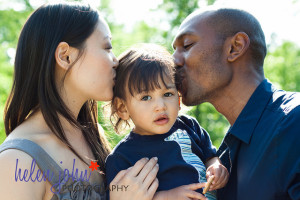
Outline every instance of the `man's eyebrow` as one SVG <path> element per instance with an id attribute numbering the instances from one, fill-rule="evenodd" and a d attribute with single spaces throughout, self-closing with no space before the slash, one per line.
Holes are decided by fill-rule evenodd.
<path id="1" fill-rule="evenodd" d="M 183 32 L 181 33 L 177 36 L 176 37 L 172 44 L 173 49 L 175 49 L 175 46 L 174 45 L 177 41 L 182 40 L 183 37 L 191 35 L 194 35 L 194 32 L 190 31 L 186 31 L 188 32 Z"/>

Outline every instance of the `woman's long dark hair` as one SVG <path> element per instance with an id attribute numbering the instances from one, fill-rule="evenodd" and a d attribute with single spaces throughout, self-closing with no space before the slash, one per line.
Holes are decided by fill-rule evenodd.
<path id="1" fill-rule="evenodd" d="M 21 32 L 18 43 L 15 60 L 14 79 L 11 92 L 6 103 L 4 112 L 5 128 L 7 136 L 33 112 L 38 109 L 40 109 L 48 126 L 59 139 L 70 148 L 72 152 L 84 161 L 78 154 L 70 144 L 66 137 L 61 123 L 59 119 L 59 115 L 63 117 L 76 127 L 82 130 L 84 138 L 90 146 L 97 160 L 101 170 L 104 170 L 105 160 L 110 151 L 108 143 L 104 135 L 100 135 L 98 128 L 97 117 L 97 105 L 96 101 L 92 100 L 85 102 L 80 111 L 77 120 L 71 113 L 59 95 L 58 91 L 55 84 L 55 52 L 58 45 L 62 41 L 66 42 L 71 46 L 79 49 L 82 55 L 84 51 L 86 39 L 92 34 L 99 20 L 99 15 L 97 11 L 92 9 L 88 6 L 76 4 L 56 4 L 54 5 L 45 5 L 37 9 L 29 18 L 25 24 Z"/>

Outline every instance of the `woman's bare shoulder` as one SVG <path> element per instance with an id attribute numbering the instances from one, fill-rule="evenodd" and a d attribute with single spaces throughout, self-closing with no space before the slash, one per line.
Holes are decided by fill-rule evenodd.
<path id="1" fill-rule="evenodd" d="M 24 152 L 20 150 L 14 149 L 8 149 L 0 153 L 0 178 L 0 194 L 3 199 L 43 199 L 45 194 L 47 182 L 42 179 L 42 174 L 40 169 L 31 156 Z M 29 120 L 24 122 L 14 129 L 8 136 L 5 141 L 17 139 L 25 139 L 30 140 L 35 143 L 39 145 L 46 141 L 50 141 L 53 134 L 45 129 L 39 128 L 36 124 L 34 120 Z"/>
<path id="2" fill-rule="evenodd" d="M 41 124 L 40 120 L 37 120 L 29 118 L 30 119 L 26 120 L 18 126 L 8 135 L 7 139 L 15 139 L 22 138 L 34 141 L 34 140 L 38 140 L 39 138 L 48 137 L 49 137 L 54 134 L 52 132 L 49 128 L 42 125 Z"/>
<path id="3" fill-rule="evenodd" d="M 35 143 L 45 150 L 48 154 L 52 155 L 56 150 L 59 143 L 60 144 L 61 143 L 55 135 L 47 128 L 41 128 L 37 127 L 37 129 L 34 125 L 34 123 L 29 122 L 25 122 L 20 125 L 13 130 L 6 139 L 7 140 L 22 139 L 26 139 L 31 141 Z"/>
<path id="4" fill-rule="evenodd" d="M 0 153 L 0 178 L 1 176 L 0 183 L 0 190 L 1 198 L 6 199 L 22 199 L 26 200 L 33 199 L 43 199 L 45 192 L 45 181 L 37 181 L 42 179 L 37 177 L 42 175 L 37 171 L 40 170 L 33 160 L 31 156 L 19 150 L 13 149 L 9 149 Z"/>

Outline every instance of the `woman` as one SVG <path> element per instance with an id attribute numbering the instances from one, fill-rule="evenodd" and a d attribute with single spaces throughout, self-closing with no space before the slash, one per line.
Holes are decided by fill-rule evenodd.
<path id="1" fill-rule="evenodd" d="M 87 6 L 71 4 L 57 4 L 55 5 L 46 5 L 39 8 L 30 16 L 23 28 L 19 39 L 15 61 L 15 70 L 13 86 L 5 108 L 5 127 L 7 135 L 6 141 L 0 146 L 0 189 L 1 199 L 104 199 L 107 189 L 105 185 L 104 166 L 105 158 L 109 154 L 110 149 L 102 128 L 97 125 L 97 106 L 96 101 L 104 101 L 111 100 L 115 74 L 115 69 L 119 63 L 112 52 L 110 29 L 104 19 L 99 16 L 98 12 Z M 141 159 L 130 169 L 121 171 L 112 182 L 110 190 L 110 199 L 152 199 L 158 184 L 156 177 L 158 169 L 155 159 Z M 126 192 L 120 192 L 115 186 L 126 187 Z"/>

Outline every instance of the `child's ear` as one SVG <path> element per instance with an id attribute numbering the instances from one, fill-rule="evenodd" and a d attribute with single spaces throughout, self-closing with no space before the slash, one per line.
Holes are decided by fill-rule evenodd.
<path id="1" fill-rule="evenodd" d="M 129 120 L 130 117 L 129 114 L 128 110 L 125 104 L 124 100 L 120 99 L 121 98 L 116 97 L 115 101 L 116 107 L 116 111 L 119 117 L 123 120 Z"/>

